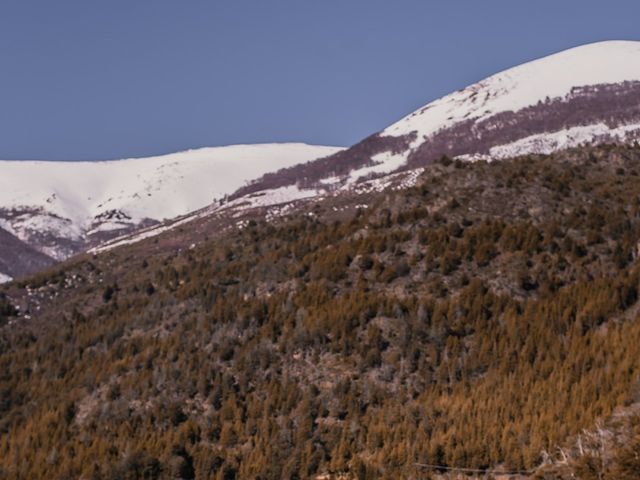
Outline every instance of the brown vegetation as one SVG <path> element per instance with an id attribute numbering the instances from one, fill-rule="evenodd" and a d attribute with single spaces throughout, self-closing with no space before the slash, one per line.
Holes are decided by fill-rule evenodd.
<path id="1" fill-rule="evenodd" d="M 575 150 L 551 157 L 529 157 L 492 164 L 443 161 L 428 168 L 415 188 L 372 196 L 368 207 L 340 217 L 327 201 L 356 203 L 355 198 L 331 199 L 271 224 L 258 220 L 186 250 L 140 258 L 128 247 L 93 258 L 83 258 L 8 288 L 8 299 L 0 299 L 0 315 L 16 317 L 13 305 L 22 306 L 18 322 L 2 326 L 0 337 L 0 470 L 7 478 L 144 478 L 291 479 L 343 473 L 352 478 L 399 478 L 417 476 L 416 462 L 449 466 L 519 470 L 537 467 L 584 429 L 635 401 L 640 367 L 640 322 L 637 318 L 640 266 L 636 263 L 640 216 L 640 149 L 620 147 Z M 634 471 L 635 442 L 616 449 L 610 471 Z"/>

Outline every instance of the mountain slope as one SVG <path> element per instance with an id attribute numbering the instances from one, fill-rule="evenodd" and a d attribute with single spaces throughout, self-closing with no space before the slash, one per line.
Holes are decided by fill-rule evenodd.
<path id="1" fill-rule="evenodd" d="M 80 256 L 0 290 L 0 449 L 0 478 L 205 478 L 266 479 L 299 478 L 424 478 L 419 464 L 505 471 L 532 471 L 552 461 L 567 440 L 636 400 L 640 370 L 640 262 L 640 147 L 602 146 L 493 162 L 436 161 L 425 168 L 413 187 L 360 193 L 346 190 L 335 196 L 298 203 L 287 214 L 269 220 L 261 209 L 210 226 L 211 217 L 200 217 L 184 228 L 101 254 Z"/>
<path id="2" fill-rule="evenodd" d="M 260 180 L 240 189 L 232 198 L 265 190 L 281 188 L 296 184 L 327 191 L 355 182 L 359 178 L 423 166 L 444 155 L 466 159 L 495 159 L 530 153 L 550 153 L 586 143 L 620 142 L 631 143 L 640 139 L 640 42 L 626 41 L 608 41 L 574 48 L 504 71 L 426 105 L 385 129 L 349 149 L 307 165 L 299 165 L 266 175 Z"/>
<path id="3" fill-rule="evenodd" d="M 90 246 L 122 233 L 199 209 L 232 192 L 250 180 L 268 172 L 335 153 L 340 148 L 292 144 L 268 144 L 264 145 L 243 145 L 215 148 L 206 148 L 156 157 L 98 162 L 0 161 L 0 227 L 26 243 L 29 248 L 35 249 L 54 259 L 63 259 Z"/>
<path id="4" fill-rule="evenodd" d="M 108 251 L 78 257 L 0 289 L 0 414 L 0 476 L 34 478 L 421 478 L 423 464 L 445 468 L 529 472 L 534 479 L 561 465 L 563 478 L 580 478 L 589 466 L 580 436 L 600 422 L 620 409 L 629 413 L 637 402 L 640 369 L 640 145 L 582 146 L 554 152 L 581 142 L 633 144 L 638 120 L 637 43 L 610 42 L 571 50 L 498 75 L 443 100 L 347 150 L 266 176 L 224 200 L 166 224 L 150 226 L 137 237 L 117 239 Z M 600 461 L 600 477 L 626 479 L 617 473 L 632 459 L 637 473 L 637 450 Z M 557 88 L 548 72 L 568 64 L 577 74 Z M 587 61 L 618 71 L 606 80 L 578 67 Z M 577 466 L 560 448 L 568 445 L 582 457 Z M 540 99 L 539 81 L 557 97 Z M 526 155 L 492 162 L 515 151 Z M 503 99 L 512 97 L 512 111 Z"/>
<path id="5" fill-rule="evenodd" d="M 619 143 L 632 144 L 640 139 L 640 42 L 624 41 L 609 41 L 574 48 L 507 70 L 433 102 L 353 146 L 329 156 L 269 173 L 234 192 L 228 199 L 175 221 L 116 238 L 97 247 L 94 251 L 106 250 L 153 236 L 203 217 L 235 217 L 246 209 L 265 208 L 267 218 L 280 215 L 296 203 L 352 191 L 380 190 L 393 185 L 411 186 L 424 167 L 444 155 L 464 160 L 499 159 L 532 153 L 547 154 L 585 144 Z"/>

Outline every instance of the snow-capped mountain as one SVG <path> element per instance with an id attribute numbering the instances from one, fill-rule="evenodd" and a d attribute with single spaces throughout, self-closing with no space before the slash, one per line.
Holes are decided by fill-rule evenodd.
<path id="1" fill-rule="evenodd" d="M 0 271 L 2 280 L 40 268 L 48 262 L 63 259 L 109 238 L 191 212 L 210 204 L 265 173 L 336 153 L 341 148 L 295 144 L 265 144 L 206 148 L 155 157 L 94 162 L 12 161 L 0 161 Z"/>
<path id="2" fill-rule="evenodd" d="M 267 207 L 266 217 L 287 211 L 287 205 L 337 194 L 345 190 L 358 192 L 410 186 L 424 166 L 445 155 L 466 160 L 492 160 L 533 153 L 548 153 L 584 144 L 639 142 L 640 138 L 640 41 L 607 41 L 574 48 L 506 70 L 430 103 L 348 149 L 294 145 L 243 146 L 200 150 L 156 158 L 110 162 L 73 163 L 73 169 L 46 162 L 0 162 L 0 208 L 0 228 L 56 259 L 89 247 L 99 251 L 153 236 L 189 222 L 211 216 L 235 218 L 237 211 Z M 228 194 L 224 202 L 211 202 Z M 157 223 L 165 218 L 175 218 L 171 222 Z"/>
<path id="3" fill-rule="evenodd" d="M 93 250 L 102 251 L 157 235 L 192 221 L 201 221 L 208 217 L 240 217 L 243 211 L 262 209 L 267 218 L 289 212 L 297 201 L 310 201 L 347 192 L 365 193 L 386 188 L 405 188 L 412 185 L 425 166 L 445 155 L 465 160 L 493 160 L 527 154 L 545 154 L 585 144 L 612 143 L 630 143 L 640 140 L 640 41 L 607 41 L 574 48 L 509 69 L 434 101 L 351 147 L 314 161 L 270 172 L 231 194 L 226 202 L 214 205 L 179 220 L 114 239 Z"/>
<path id="4" fill-rule="evenodd" d="M 632 142 L 640 140 L 640 41 L 607 41 L 574 48 L 506 70 L 428 104 L 374 135 L 346 150 L 308 165 L 300 165 L 266 175 L 259 181 L 242 188 L 231 197 L 236 198 L 257 192 L 289 188 L 292 184 L 326 192 L 355 183 L 358 179 L 422 167 L 444 155 L 470 160 L 481 159 L 491 160 L 532 153 L 547 153 L 579 145 L 607 142 Z"/>

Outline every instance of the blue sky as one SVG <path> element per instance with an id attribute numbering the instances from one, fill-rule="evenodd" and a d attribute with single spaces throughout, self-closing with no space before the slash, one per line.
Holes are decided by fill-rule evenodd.
<path id="1" fill-rule="evenodd" d="M 319 144 L 348 145 L 382 128 L 429 101 L 510 66 L 580 44 L 607 39 L 640 40 L 640 1 L 628 1 L 400 0 L 111 0 L 102 2 L 83 0 L 3 0 L 0 7 L 0 159 L 104 159 L 157 154 L 197 147 L 242 143 L 297 141 Z"/>

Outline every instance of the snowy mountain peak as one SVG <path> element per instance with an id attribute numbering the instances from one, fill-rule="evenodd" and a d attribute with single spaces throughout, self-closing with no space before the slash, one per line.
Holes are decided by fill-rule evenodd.
<path id="1" fill-rule="evenodd" d="M 640 41 L 605 41 L 573 48 L 511 68 L 487 78 L 462 90 L 453 93 L 431 103 L 390 126 L 381 133 L 385 136 L 398 136 L 416 132 L 419 138 L 430 135 L 442 129 L 462 121 L 473 119 L 480 120 L 505 111 L 517 111 L 549 99 L 565 97 L 575 89 L 585 86 L 620 83 L 640 80 Z"/>

